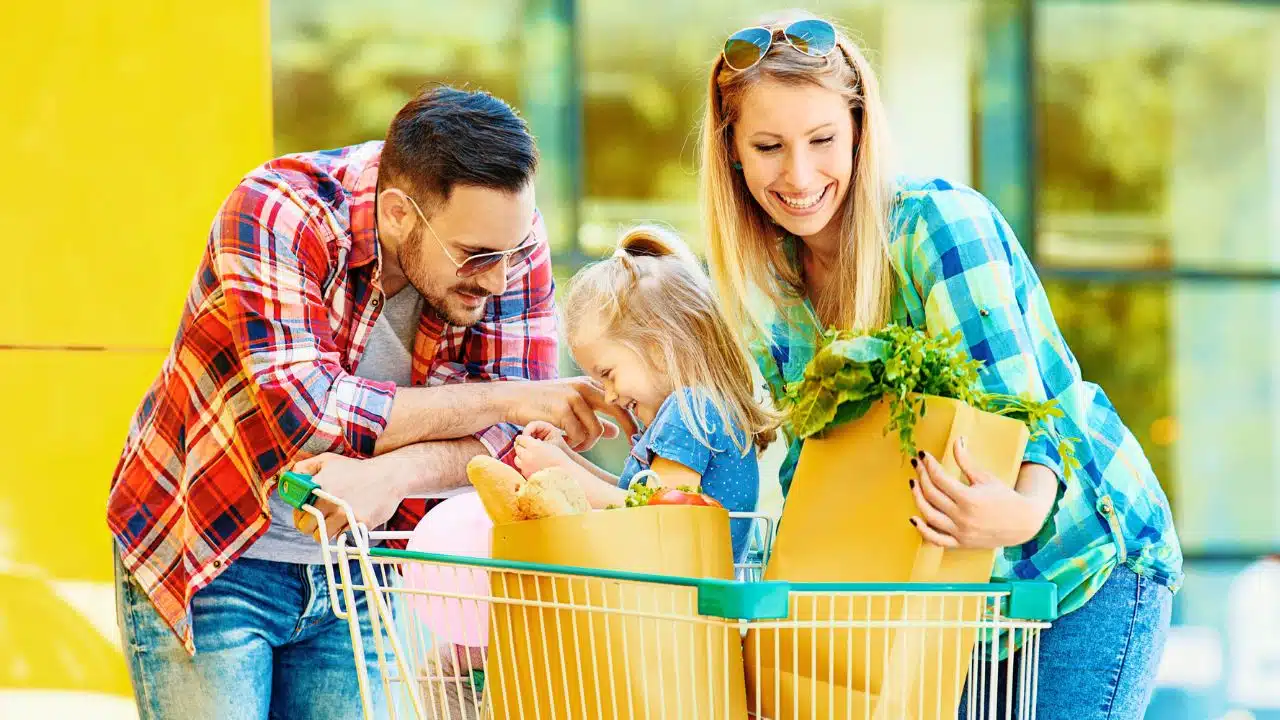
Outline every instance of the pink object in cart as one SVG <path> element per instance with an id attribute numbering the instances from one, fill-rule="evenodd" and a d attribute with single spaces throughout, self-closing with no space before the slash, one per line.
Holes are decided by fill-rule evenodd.
<path id="1" fill-rule="evenodd" d="M 490 592 L 488 574 L 484 569 L 455 565 L 416 562 L 406 565 L 405 582 L 408 588 L 426 591 L 431 594 L 409 594 L 409 603 L 418 620 L 435 635 L 438 646 L 447 643 L 471 647 L 487 647 L 489 630 L 489 610 L 487 601 L 444 597 L 439 594 L 454 594 L 487 597 Z M 470 492 L 448 498 L 428 512 L 417 525 L 406 547 L 411 551 L 478 558 L 491 558 L 492 523 L 476 493 Z"/>

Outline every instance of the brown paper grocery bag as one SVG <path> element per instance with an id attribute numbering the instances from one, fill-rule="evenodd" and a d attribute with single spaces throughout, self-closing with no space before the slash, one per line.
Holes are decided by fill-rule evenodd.
<path id="1" fill-rule="evenodd" d="M 493 596 L 511 599 L 492 603 L 489 653 L 486 668 L 486 692 L 492 694 L 492 718 L 745 718 L 745 695 L 739 626 L 712 619 L 699 620 L 696 588 L 583 577 L 558 577 L 510 572 L 491 572 Z M 492 557 L 499 559 L 694 578 L 734 578 L 728 512 L 716 507 L 656 506 L 598 511 L 495 526 Z"/>
<path id="2" fill-rule="evenodd" d="M 862 622 L 865 626 L 842 629 L 753 630 L 748 633 L 745 655 L 750 707 L 766 717 L 838 717 L 927 718 L 955 716 L 976 635 L 976 630 L 925 628 L 922 624 L 980 619 L 984 606 L 981 597 L 897 595 L 832 599 L 821 594 L 792 596 L 789 621 Z M 765 579 L 797 582 L 984 583 L 989 580 L 997 550 L 947 550 L 924 543 L 908 519 L 918 513 L 908 482 L 915 474 L 895 432 L 884 432 L 890 417 L 887 402 L 880 402 L 864 416 L 806 440 L 783 511 Z M 973 460 L 1013 487 L 1029 435 L 1022 422 L 980 411 L 956 400 L 929 397 L 914 430 L 917 447 L 934 455 L 953 476 L 963 480 L 952 455 L 953 442 L 962 435 Z M 865 623 L 899 622 L 899 626 L 868 629 Z"/>

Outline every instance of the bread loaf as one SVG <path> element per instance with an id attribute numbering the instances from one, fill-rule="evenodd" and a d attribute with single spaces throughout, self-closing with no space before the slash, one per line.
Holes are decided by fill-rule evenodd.
<path id="1" fill-rule="evenodd" d="M 519 472 L 496 459 L 486 455 L 478 455 L 469 461 L 467 467 L 467 477 L 475 488 L 487 513 L 495 525 L 507 523 L 522 519 L 517 516 L 517 495 L 525 481 Z"/>

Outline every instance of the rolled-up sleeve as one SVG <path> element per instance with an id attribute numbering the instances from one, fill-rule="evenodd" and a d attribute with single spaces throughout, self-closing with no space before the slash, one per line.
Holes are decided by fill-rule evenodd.
<path id="1" fill-rule="evenodd" d="M 309 212 L 292 196 L 265 182 L 241 184 L 220 209 L 212 229 L 213 267 L 225 298 L 221 311 L 226 313 L 238 364 L 246 381 L 249 396 L 283 457 L 263 462 L 265 471 L 274 472 L 279 463 L 329 451 L 359 457 L 372 456 L 376 440 L 387 424 L 395 392 L 395 384 L 362 379 L 345 371 L 340 361 L 340 351 L 330 328 L 330 311 L 322 294 L 322 281 L 332 264 L 316 223 L 310 221 Z M 209 365 L 230 362 L 232 358 L 207 358 Z"/>
<path id="2" fill-rule="evenodd" d="M 927 329 L 932 335 L 948 331 L 958 335 L 971 356 L 983 364 L 979 372 L 980 385 L 986 392 L 1024 396 L 1037 401 L 1052 400 L 1081 380 L 1077 367 L 1056 332 L 1052 332 L 1047 298 L 1030 262 L 1003 217 L 987 199 L 970 189 L 955 188 L 917 193 L 908 198 L 908 274 L 924 305 Z M 1053 436 L 1045 434 L 1030 439 L 1023 460 L 1047 466 L 1062 480 L 1065 470 Z"/>

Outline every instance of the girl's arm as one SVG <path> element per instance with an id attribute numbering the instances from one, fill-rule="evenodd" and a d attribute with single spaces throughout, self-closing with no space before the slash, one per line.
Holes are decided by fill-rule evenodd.
<path id="1" fill-rule="evenodd" d="M 699 488 L 701 484 L 701 474 L 694 470 L 680 463 L 657 455 L 653 460 L 650 468 L 659 476 L 656 484 L 665 487 L 679 487 L 684 486 Z"/>
<path id="2" fill-rule="evenodd" d="M 612 474 L 596 465 L 585 457 L 569 448 L 564 447 L 565 452 L 575 463 L 598 479 L 609 483 L 616 487 L 620 478 L 616 475 Z"/>
<path id="3" fill-rule="evenodd" d="M 617 487 L 618 478 L 602 470 L 575 452 L 564 447 L 552 440 L 543 440 L 527 433 L 517 437 L 515 443 L 515 464 L 522 474 L 528 477 L 545 468 L 557 467 L 563 470 L 582 487 L 592 508 L 603 508 L 611 504 L 620 505 L 625 503 L 626 491 Z"/>
<path id="4" fill-rule="evenodd" d="M 584 458 L 578 458 L 585 466 L 576 464 L 571 467 L 564 467 L 565 471 L 582 487 L 592 508 L 601 509 L 612 505 L 623 506 L 628 492 L 617 486 L 618 477 L 611 476 L 592 464 Z M 593 470 L 603 473 L 604 477 L 596 475 Z"/>
<path id="5" fill-rule="evenodd" d="M 532 438 L 549 444 L 559 449 L 575 463 L 588 471 L 598 478 L 616 486 L 618 482 L 618 477 L 599 467 L 571 448 L 566 442 L 564 432 L 558 428 L 544 421 L 534 421 L 525 427 L 521 437 Z"/>

